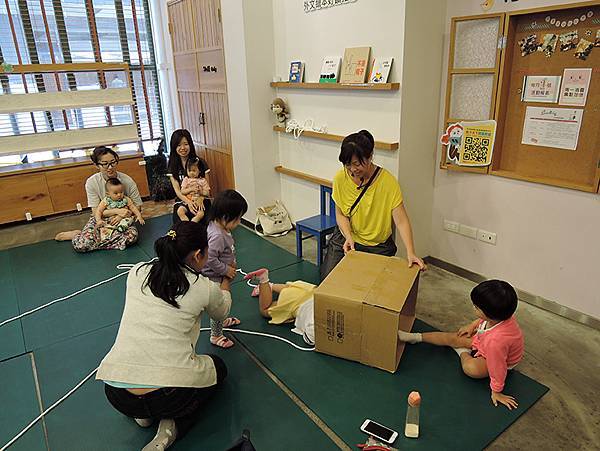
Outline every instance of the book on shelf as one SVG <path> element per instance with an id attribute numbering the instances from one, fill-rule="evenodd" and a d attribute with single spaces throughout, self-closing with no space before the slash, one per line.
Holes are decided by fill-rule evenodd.
<path id="1" fill-rule="evenodd" d="M 340 83 L 359 84 L 364 83 L 367 76 L 367 70 L 370 52 L 370 47 L 356 47 L 354 48 L 346 48 L 344 54 L 341 70 Z"/>
<path id="2" fill-rule="evenodd" d="M 387 83 L 389 76 L 390 71 L 393 61 L 393 57 L 382 57 L 378 58 L 375 58 L 371 72 L 369 78 L 369 83 Z"/>
<path id="3" fill-rule="evenodd" d="M 319 83 L 338 83 L 340 69 L 341 57 L 337 56 L 329 57 L 324 58 L 322 68 L 320 74 Z"/>
<path id="4" fill-rule="evenodd" d="M 304 67 L 304 63 L 300 61 L 293 61 L 290 63 L 289 82 L 292 83 L 300 83 L 303 81 Z"/>

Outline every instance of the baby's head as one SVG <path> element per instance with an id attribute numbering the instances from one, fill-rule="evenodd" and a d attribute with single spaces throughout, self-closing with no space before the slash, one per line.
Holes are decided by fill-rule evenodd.
<path id="1" fill-rule="evenodd" d="M 120 180 L 116 178 L 109 178 L 106 182 L 106 192 L 109 197 L 114 201 L 121 201 L 124 197 L 124 191 L 123 186 Z"/>
<path id="2" fill-rule="evenodd" d="M 186 173 L 189 178 L 204 178 L 209 170 L 208 166 L 205 160 L 201 158 L 192 160 L 188 159 L 186 166 Z"/>
<path id="3" fill-rule="evenodd" d="M 497 280 L 488 280 L 477 285 L 471 292 L 471 299 L 475 308 L 482 319 L 487 319 L 495 321 L 502 321 L 508 319 L 513 315 L 517 308 L 518 298 L 515 290 L 508 282 Z"/>
<path id="4" fill-rule="evenodd" d="M 241 194 L 234 190 L 229 189 L 219 192 L 215 198 L 209 211 L 210 213 L 210 220 L 220 223 L 226 230 L 230 231 L 239 225 L 241 219 L 248 209 L 248 205 L 246 200 Z"/>

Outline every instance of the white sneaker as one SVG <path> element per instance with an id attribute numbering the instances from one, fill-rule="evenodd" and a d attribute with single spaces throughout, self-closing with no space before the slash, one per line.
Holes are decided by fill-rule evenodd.
<path id="1" fill-rule="evenodd" d="M 152 441 L 147 444 L 141 451 L 163 451 L 167 449 L 175 440 L 177 435 L 177 431 L 174 419 L 162 419 L 159 424 L 157 432 L 155 436 Z"/>
<path id="2" fill-rule="evenodd" d="M 149 418 L 134 418 L 135 422 L 141 427 L 146 428 L 152 425 L 153 424 L 153 420 Z"/>

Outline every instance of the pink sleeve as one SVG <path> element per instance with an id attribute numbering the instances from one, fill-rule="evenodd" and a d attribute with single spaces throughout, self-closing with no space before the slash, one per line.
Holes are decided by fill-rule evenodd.
<path id="1" fill-rule="evenodd" d="M 201 195 L 206 196 L 208 196 L 210 191 L 210 187 L 208 182 L 206 178 L 201 178 L 199 179 L 199 183 L 201 194 Z"/>
<path id="2" fill-rule="evenodd" d="M 493 392 L 502 392 L 504 388 L 507 371 L 507 360 L 508 350 L 504 343 L 495 340 L 488 344 L 488 348 L 485 356 L 490 380 L 490 387 Z"/>
<path id="3" fill-rule="evenodd" d="M 190 182 L 192 180 L 187 177 L 184 177 L 183 182 L 182 180 L 181 188 L 182 190 L 185 189 L 189 188 Z"/>

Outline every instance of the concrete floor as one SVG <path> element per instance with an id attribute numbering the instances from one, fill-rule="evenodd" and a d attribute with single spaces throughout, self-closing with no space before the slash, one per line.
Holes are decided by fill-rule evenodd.
<path id="1" fill-rule="evenodd" d="M 522 449 L 533 450 L 600 450 L 600 409 L 597 404 L 600 397 L 600 332 L 522 302 L 516 314 L 526 338 L 526 350 L 525 357 L 519 366 L 519 371 L 548 386 L 551 390 L 522 417 L 491 444 L 490 450 Z M 475 283 L 431 265 L 421 278 L 417 314 L 420 319 L 441 330 L 454 330 L 474 319 L 469 294 Z M 89 213 L 83 213 L 15 226 L 4 226 L 0 228 L 0 249 L 51 239 L 59 231 L 79 228 L 87 221 Z M 170 204 L 149 202 L 144 204 L 144 216 L 149 217 L 171 212 Z M 277 245 L 295 254 L 295 236 L 292 231 L 286 236 L 269 240 Z M 316 254 L 316 242 L 310 239 L 305 241 L 305 258 L 314 263 Z"/>
<path id="2" fill-rule="evenodd" d="M 38 242 L 53 239 L 58 232 L 80 229 L 86 224 L 90 217 L 90 210 L 86 210 L 82 212 L 76 212 L 71 214 L 39 219 L 31 222 L 22 222 L 14 225 L 10 224 L 0 226 L 0 250 Z M 142 211 L 144 218 L 149 218 L 172 213 L 172 202 L 161 202 L 147 201 L 143 203 Z"/>

